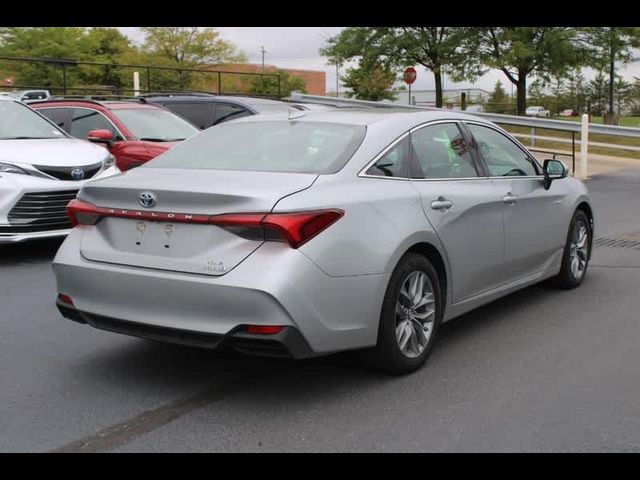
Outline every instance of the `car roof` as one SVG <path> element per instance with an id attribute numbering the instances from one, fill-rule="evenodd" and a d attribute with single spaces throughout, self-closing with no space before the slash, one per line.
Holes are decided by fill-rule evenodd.
<path id="1" fill-rule="evenodd" d="M 89 99 L 77 99 L 62 98 L 58 99 L 53 99 L 31 102 L 29 105 L 36 108 L 45 106 L 50 107 L 57 106 L 61 107 L 82 106 L 98 106 L 109 110 L 124 109 L 162 109 L 162 107 L 157 105 L 137 102 L 138 101 L 126 101 L 106 100 L 100 101 Z"/>
<path id="2" fill-rule="evenodd" d="M 145 98 L 153 102 L 169 102 L 192 103 L 230 103 L 242 106 L 250 110 L 254 113 L 259 113 L 277 111 L 287 111 L 291 105 L 289 103 L 277 100 L 259 97 L 223 95 L 203 94 L 185 94 L 175 93 L 177 94 L 155 95 L 146 95 Z"/>
<path id="3" fill-rule="evenodd" d="M 435 109 L 431 110 L 395 108 L 391 107 L 385 108 L 364 108 L 337 108 L 333 110 L 315 110 L 299 111 L 286 117 L 291 120 L 300 121 L 326 122 L 356 125 L 389 124 L 405 126 L 409 128 L 417 124 L 440 120 L 471 120 L 483 123 L 490 123 L 478 117 L 445 109 Z M 233 122 L 258 122 L 284 118 L 279 114 L 275 115 L 254 116 L 244 117 Z"/>

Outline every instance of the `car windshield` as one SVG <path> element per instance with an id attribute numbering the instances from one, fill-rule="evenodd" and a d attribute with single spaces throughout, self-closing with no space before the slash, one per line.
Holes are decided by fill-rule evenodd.
<path id="1" fill-rule="evenodd" d="M 66 138 L 63 132 L 29 108 L 17 102 L 11 101 L 0 101 L 0 140 L 17 139 L 39 139 Z"/>
<path id="2" fill-rule="evenodd" d="M 363 140 L 366 130 L 365 126 L 327 123 L 323 122 L 277 121 L 260 121 L 223 124 L 207 130 L 192 139 L 173 148 L 145 165 L 152 168 L 175 168 L 303 173 L 334 173 L 345 165 Z"/>
<path id="3" fill-rule="evenodd" d="M 113 109 L 112 113 L 140 140 L 156 141 L 160 142 L 169 141 L 178 141 L 183 140 L 199 132 L 200 130 L 185 120 L 169 111 L 158 108 L 138 108 L 134 109 Z"/>

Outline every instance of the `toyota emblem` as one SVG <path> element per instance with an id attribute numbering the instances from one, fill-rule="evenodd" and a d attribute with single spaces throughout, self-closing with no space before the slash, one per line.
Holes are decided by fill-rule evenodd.
<path id="1" fill-rule="evenodd" d="M 72 170 L 71 170 L 70 174 L 73 180 L 77 180 L 75 181 L 81 180 L 84 178 L 85 174 L 84 170 L 80 168 L 76 168 Z"/>
<path id="2" fill-rule="evenodd" d="M 153 207 L 155 205 L 156 201 L 155 196 L 151 193 L 148 192 L 144 192 L 139 195 L 139 203 L 142 207 L 149 208 Z"/>

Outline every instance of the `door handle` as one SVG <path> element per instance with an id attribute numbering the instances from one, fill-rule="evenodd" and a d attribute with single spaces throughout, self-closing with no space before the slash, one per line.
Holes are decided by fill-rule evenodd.
<path id="1" fill-rule="evenodd" d="M 519 197 L 518 196 L 513 194 L 510 192 L 508 192 L 503 198 L 503 202 L 509 204 L 513 205 L 514 204 L 517 202 Z"/>
<path id="2" fill-rule="evenodd" d="M 435 210 L 439 210 L 442 211 L 450 209 L 453 205 L 453 202 L 444 198 L 445 197 L 438 197 L 438 199 L 431 202 L 431 208 Z"/>

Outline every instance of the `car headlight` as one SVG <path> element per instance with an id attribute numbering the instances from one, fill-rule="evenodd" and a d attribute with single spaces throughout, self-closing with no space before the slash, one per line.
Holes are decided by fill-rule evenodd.
<path id="1" fill-rule="evenodd" d="M 7 173 L 22 174 L 29 175 L 29 172 L 17 166 L 10 164 L 4 163 L 0 163 L 0 173 Z"/>
<path id="2" fill-rule="evenodd" d="M 115 157 L 111 154 L 108 154 L 107 158 L 104 160 L 103 164 L 103 168 L 105 169 L 109 168 L 114 165 L 115 161 Z"/>

